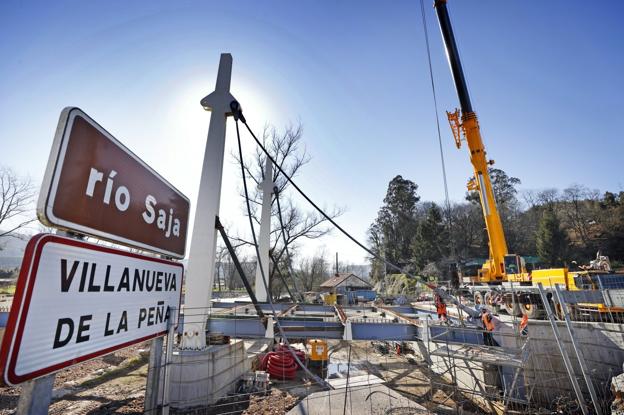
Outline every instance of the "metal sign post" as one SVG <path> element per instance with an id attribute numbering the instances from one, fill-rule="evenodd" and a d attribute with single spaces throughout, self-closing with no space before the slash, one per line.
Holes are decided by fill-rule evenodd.
<path id="1" fill-rule="evenodd" d="M 16 415 L 47 415 L 49 411 L 49 406 L 51 402 L 54 382 L 55 378 L 55 374 L 50 375 L 35 379 L 25 383 L 21 387 L 21 391 L 16 411 Z"/>
<path id="2" fill-rule="evenodd" d="M 21 385 L 22 391 L 19 398 L 16 415 L 44 415 L 48 414 L 49 408 L 52 398 L 53 389 L 55 378 L 55 373 L 26 382 Z M 61 236 L 72 237 L 66 232 L 57 230 L 55 233 Z"/>
<path id="3" fill-rule="evenodd" d="M 192 316 L 185 319 L 183 336 L 181 344 L 182 349 L 204 349 L 206 345 L 205 334 L 206 320 L 210 304 L 214 274 L 217 232 L 215 224 L 219 211 L 224 156 L 226 125 L 227 117 L 231 115 L 230 103 L 236 99 L 230 93 L 232 58 L 231 54 L 221 54 L 215 91 L 201 100 L 201 104 L 207 111 L 211 111 L 210 123 L 202 168 L 199 191 L 189 255 L 184 309 Z"/>
<path id="4" fill-rule="evenodd" d="M 158 408 L 159 390 L 160 378 L 162 362 L 163 348 L 164 341 L 163 337 L 156 337 L 150 343 L 150 351 L 148 363 L 148 372 L 146 382 L 146 391 L 144 401 L 144 414 L 155 414 Z"/>
<path id="5" fill-rule="evenodd" d="M 172 319 L 169 325 L 168 330 L 165 357 L 165 362 L 163 380 L 162 415 L 168 415 L 170 408 L 170 385 L 171 371 L 170 367 L 172 358 L 176 325 L 174 322 L 178 319 Z M 178 309 L 173 309 L 172 313 L 177 316 Z"/>

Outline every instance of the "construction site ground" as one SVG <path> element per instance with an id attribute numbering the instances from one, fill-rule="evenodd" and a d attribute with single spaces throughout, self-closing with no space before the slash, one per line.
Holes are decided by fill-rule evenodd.
<path id="1" fill-rule="evenodd" d="M 331 365 L 344 367 L 349 363 L 353 373 L 365 372 L 371 375 L 373 385 L 375 377 L 381 379 L 385 385 L 426 408 L 432 413 L 445 414 L 443 413 L 456 414 L 458 407 L 462 408 L 464 414 L 485 413 L 479 407 L 461 395 L 453 394 L 453 388 L 446 380 L 431 372 L 427 364 L 411 354 L 397 354 L 394 349 L 389 348 L 387 353 L 382 353 L 367 341 L 347 341 L 329 341 Z M 227 398 L 219 402 L 210 410 L 176 411 L 177 413 L 211 415 L 230 413 L 240 411 L 245 415 L 259 414 L 274 415 L 285 414 L 307 395 L 324 390 L 300 370 L 294 380 L 286 381 L 272 380 L 270 393 L 266 396 L 256 395 L 251 397 L 238 395 Z M 360 375 L 360 380 L 351 379 L 350 385 L 357 384 L 356 388 L 365 388 Z M 347 413 L 352 413 L 347 404 Z M 349 360 L 349 348 L 351 348 L 351 355 Z M 347 380 L 343 379 L 341 383 L 345 384 Z"/>
<path id="2" fill-rule="evenodd" d="M 91 414 L 142 414 L 143 410 L 149 350 L 149 343 L 144 343 L 71 367 L 56 374 L 53 399 L 49 414 L 58 415 Z M 331 363 L 348 363 L 349 343 L 351 347 L 351 366 L 383 379 L 387 386 L 436 413 L 455 413 L 458 405 L 462 406 L 465 413 L 480 413 L 479 408 L 460 396 L 453 396 L 452 388 L 443 386 L 448 382 L 431 373 L 425 363 L 410 355 L 397 355 L 394 349 L 385 354 L 379 353 L 368 341 L 350 342 L 330 341 Z M 184 411 L 188 413 L 218 414 L 239 411 L 248 414 L 285 414 L 308 394 L 322 390 L 319 386 L 310 381 L 303 371 L 299 371 L 295 381 L 272 381 L 269 395 L 238 398 L 232 397 L 224 399 L 214 410 Z M 1 387 L 0 392 L 0 415 L 15 413 L 20 392 L 19 387 Z M 430 376 L 434 376 L 433 391 Z"/>
<path id="3" fill-rule="evenodd" d="M 102 414 L 116 413 L 123 414 L 142 414 L 143 410 L 149 350 L 149 343 L 144 343 L 123 349 L 100 358 L 94 359 L 58 372 L 55 377 L 53 399 L 49 412 L 53 415 Z M 0 415 L 15 413 L 20 393 L 20 387 L 0 387 Z"/>
<path id="4" fill-rule="evenodd" d="M 351 364 L 363 370 L 384 380 L 385 385 L 417 403 L 436 413 L 457 413 L 457 408 L 461 406 L 464 414 L 477 413 L 482 413 L 479 407 L 460 395 L 453 395 L 454 390 L 448 381 L 434 373 L 430 370 L 428 364 L 409 352 L 405 354 L 397 354 L 395 350 L 389 350 L 387 354 L 379 353 L 369 342 L 361 341 L 353 342 L 341 342 L 335 345 L 331 357 L 332 362 L 348 362 L 349 346 L 351 344 Z"/>

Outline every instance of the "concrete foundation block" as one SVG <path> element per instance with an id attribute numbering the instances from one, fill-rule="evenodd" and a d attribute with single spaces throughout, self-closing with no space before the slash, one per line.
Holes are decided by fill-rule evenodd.
<path id="1" fill-rule="evenodd" d="M 243 341 L 237 340 L 225 345 L 211 346 L 205 350 L 199 351 L 188 351 L 184 350 L 174 351 L 171 360 L 168 364 L 170 372 L 170 407 L 175 408 L 185 408 L 210 405 L 229 393 L 234 392 L 238 381 L 242 375 L 251 369 L 251 360 L 246 357 Z"/>

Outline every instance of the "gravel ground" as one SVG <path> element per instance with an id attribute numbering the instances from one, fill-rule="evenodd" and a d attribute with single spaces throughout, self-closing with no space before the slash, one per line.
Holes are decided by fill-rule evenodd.
<path id="1" fill-rule="evenodd" d="M 50 415 L 101 414 L 142 414 L 147 373 L 148 343 L 134 346 L 76 366 L 57 373 L 55 380 L 55 398 L 50 408 Z M 410 399 L 432 410 L 441 405 L 450 408 L 462 407 L 474 412 L 474 407 L 466 406 L 466 402 L 456 402 L 450 388 L 445 388 L 443 379 L 436 379 L 436 386 L 431 390 L 430 376 L 436 376 L 429 371 L 427 365 L 405 356 L 398 356 L 394 353 L 380 354 L 367 342 L 351 342 L 351 363 L 358 368 L 383 379 L 387 385 Z M 295 405 L 302 396 L 320 389 L 310 382 L 300 370 L 296 381 L 272 382 L 272 391 L 266 396 L 253 396 L 247 410 L 242 403 L 233 403 L 229 410 L 241 411 L 245 414 L 283 415 Z M 0 387 L 0 415 L 14 413 L 20 392 L 20 388 Z M 331 341 L 331 362 L 347 363 L 349 348 L 348 343 Z M 213 410 L 206 408 L 195 413 L 218 414 Z"/>
<path id="2" fill-rule="evenodd" d="M 287 392 L 282 392 L 275 389 L 267 396 L 253 396 L 248 409 L 243 412 L 243 415 L 283 415 L 298 403 L 299 399 L 291 395 Z"/>
<path id="3" fill-rule="evenodd" d="M 140 351 L 148 347 L 148 343 L 129 347 L 100 358 L 94 359 L 61 371 L 56 374 L 54 386 L 54 394 L 57 398 L 53 399 L 49 413 L 55 415 L 94 414 L 108 414 L 112 413 L 135 414 L 142 414 L 147 370 L 147 354 Z M 0 387 L 0 415 L 13 414 L 16 408 L 21 388 L 13 387 Z"/>

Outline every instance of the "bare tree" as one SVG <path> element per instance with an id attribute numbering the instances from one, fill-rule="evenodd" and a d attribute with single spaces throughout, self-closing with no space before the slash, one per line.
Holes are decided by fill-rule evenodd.
<path id="1" fill-rule="evenodd" d="M 222 291 L 222 286 L 221 284 L 222 280 L 225 284 L 226 268 L 225 261 L 229 253 L 226 247 L 222 245 L 218 245 L 216 251 L 215 272 L 214 281 L 213 285 L 217 285 L 213 287 L 219 290 L 217 291 Z"/>
<path id="2" fill-rule="evenodd" d="M 292 259 L 285 258 L 285 248 L 276 197 L 279 197 L 283 227 L 289 251 L 294 255 L 298 246 L 297 242 L 302 239 L 317 239 L 327 234 L 331 231 L 326 218 L 314 210 L 305 210 L 293 202 L 290 190 L 290 184 L 286 178 L 275 166 L 272 179 L 278 193 L 272 198 L 271 217 L 271 252 L 275 262 L 284 266 L 282 272 L 286 274 L 288 267 L 292 268 Z M 303 128 L 300 123 L 294 126 L 288 126 L 282 131 L 278 131 L 275 127 L 267 126 L 263 129 L 262 140 L 263 145 L 279 167 L 291 178 L 295 178 L 303 167 L 310 161 L 310 157 L 302 143 Z M 262 193 L 258 186 L 263 182 L 266 156 L 259 146 L 250 160 L 244 160 L 245 175 L 253 186 L 248 186 L 250 193 L 251 216 L 254 223 L 259 227 L 262 202 Z M 273 292 L 271 288 L 276 275 L 276 267 L 271 267 L 269 278 L 269 290 Z M 334 207 L 327 213 L 332 219 L 338 217 L 342 213 L 341 209 Z M 232 237 L 234 239 L 247 245 L 253 245 L 249 237 Z M 237 164 L 241 162 L 237 154 L 232 154 Z M 240 196 L 245 197 L 242 191 Z"/>
<path id="3" fill-rule="evenodd" d="M 31 214 L 32 204 L 35 192 L 31 180 L 26 177 L 19 177 L 12 169 L 5 167 L 0 167 L 0 238 L 10 236 L 16 236 L 16 231 L 26 226 L 36 220 Z"/>
<path id="4" fill-rule="evenodd" d="M 367 234 L 369 247 L 373 253 L 383 258 L 385 257 L 383 232 L 379 223 L 375 222 L 369 227 Z M 369 278 L 370 277 L 373 282 L 381 281 L 386 277 L 386 269 L 385 264 L 374 256 L 370 255 L 366 258 L 370 261 L 371 267 Z"/>
<path id="5" fill-rule="evenodd" d="M 320 249 L 310 258 L 302 258 L 299 262 L 298 270 L 300 275 L 299 276 L 302 283 L 300 288 L 304 291 L 312 291 L 318 288 L 321 283 L 327 278 L 330 272 L 329 269 L 329 264 L 326 258 L 326 253 L 324 249 Z"/>
<path id="6" fill-rule="evenodd" d="M 585 246 L 589 245 L 594 236 L 592 230 L 594 224 L 596 223 L 592 207 L 598 203 L 599 193 L 584 186 L 575 184 L 563 190 L 563 199 L 565 206 L 563 213 L 568 226 L 574 233 L 578 242 Z"/>
<path id="7" fill-rule="evenodd" d="M 220 238 L 216 249 L 215 266 L 215 271 L 213 287 L 221 291 L 229 291 L 239 289 L 243 287 L 242 277 L 235 266 L 230 252 Z M 240 249 L 241 243 L 232 245 L 234 253 L 240 262 L 246 277 L 248 278 L 252 275 L 249 262 L 241 254 Z"/>

